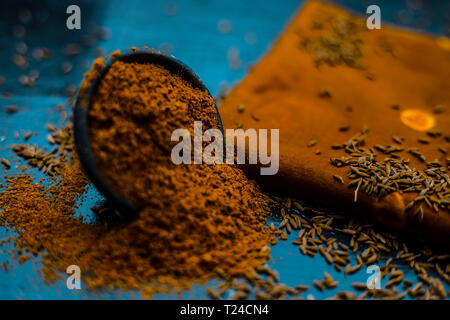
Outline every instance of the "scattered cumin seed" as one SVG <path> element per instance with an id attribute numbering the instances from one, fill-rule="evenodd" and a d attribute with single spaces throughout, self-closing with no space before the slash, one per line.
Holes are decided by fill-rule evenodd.
<path id="1" fill-rule="evenodd" d="M 49 133 L 46 137 L 47 141 L 52 145 L 54 145 L 56 143 L 52 135 L 50 134 Z"/>
<path id="2" fill-rule="evenodd" d="M 315 146 L 318 142 L 317 140 L 312 140 L 308 142 L 307 147 L 311 147 Z"/>
<path id="3" fill-rule="evenodd" d="M 4 109 L 6 113 L 10 114 L 14 114 L 18 112 L 18 107 L 14 105 L 9 105 L 11 106 L 5 106 Z"/>
<path id="4" fill-rule="evenodd" d="M 210 298 L 214 300 L 216 300 L 220 299 L 220 295 L 211 287 L 208 287 L 207 289 L 207 293 Z"/>
<path id="5" fill-rule="evenodd" d="M 46 127 L 47 130 L 51 132 L 55 132 L 56 131 L 56 127 L 55 125 L 50 123 L 50 125 L 49 123 Z"/>
<path id="6" fill-rule="evenodd" d="M 435 138 L 440 137 L 442 134 L 443 133 L 439 130 L 430 130 L 432 131 L 428 131 L 427 134 L 429 136 Z"/>
<path id="7" fill-rule="evenodd" d="M 354 288 L 354 289 L 359 291 L 363 291 L 367 289 L 367 285 L 368 284 L 364 283 L 355 282 L 350 285 Z"/>
<path id="8" fill-rule="evenodd" d="M 32 131 L 28 131 L 30 132 L 26 132 L 23 136 L 23 139 L 26 141 L 28 141 L 32 135 Z"/>
<path id="9" fill-rule="evenodd" d="M 319 97 L 322 98 L 331 98 L 332 94 L 331 95 L 331 90 L 328 88 L 322 88 L 319 92 Z"/>
<path id="10" fill-rule="evenodd" d="M 296 285 L 295 288 L 296 289 L 298 293 L 303 293 L 301 292 L 307 291 L 311 288 L 310 287 L 305 285 Z"/>
<path id="11" fill-rule="evenodd" d="M 317 280 L 313 280 L 313 284 L 319 291 L 323 291 L 324 287 L 322 282 Z"/>
<path id="12" fill-rule="evenodd" d="M 1 158 L 0 161 L 4 166 L 7 170 L 11 168 L 11 164 L 7 159 Z"/>
<path id="13" fill-rule="evenodd" d="M 335 150 L 340 149 L 344 148 L 343 147 L 343 145 L 341 144 L 334 144 L 330 147 Z"/>
<path id="14" fill-rule="evenodd" d="M 413 283 L 411 280 L 405 279 L 403 282 L 402 289 L 405 290 L 411 287 Z"/>
<path id="15" fill-rule="evenodd" d="M 339 182 L 339 183 L 344 184 L 344 181 L 342 177 L 338 175 L 333 175 L 334 179 Z"/>
<path id="16" fill-rule="evenodd" d="M 417 141 L 420 143 L 425 144 L 429 144 L 430 142 L 431 141 L 427 138 L 423 137 L 420 138 L 419 137 Z"/>
<path id="17" fill-rule="evenodd" d="M 73 65 L 69 62 L 65 62 L 61 65 L 61 69 L 62 73 L 66 74 L 71 72 L 72 68 L 73 70 Z"/>
<path id="18" fill-rule="evenodd" d="M 405 140 L 404 137 L 398 136 L 393 136 L 392 138 L 394 142 L 396 142 L 398 144 L 402 144 L 404 141 Z"/>
<path id="19" fill-rule="evenodd" d="M 424 215 L 423 211 L 422 206 L 420 206 L 417 212 L 417 215 L 419 222 L 422 222 L 424 217 Z"/>
<path id="20" fill-rule="evenodd" d="M 432 112 L 435 114 L 442 114 L 445 110 L 444 106 L 442 105 L 438 105 L 436 106 L 432 109 Z"/>

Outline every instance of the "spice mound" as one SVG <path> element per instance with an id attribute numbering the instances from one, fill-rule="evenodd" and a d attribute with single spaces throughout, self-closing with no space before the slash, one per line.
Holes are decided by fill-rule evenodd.
<path id="1" fill-rule="evenodd" d="M 238 167 L 226 165 L 174 165 L 171 160 L 171 132 L 178 127 L 193 130 L 194 120 L 201 120 L 204 127 L 218 127 L 214 102 L 208 93 L 194 88 L 178 76 L 157 65 L 127 63 L 115 61 L 98 85 L 89 114 L 91 143 L 97 165 L 105 179 L 123 196 L 142 207 L 137 219 L 105 226 L 86 223 L 75 215 L 75 205 L 82 195 L 88 182 L 75 155 L 46 183 L 35 183 L 27 174 L 10 177 L 0 194 L 1 224 L 15 231 L 15 244 L 23 255 L 31 253 L 42 257 L 46 279 L 52 281 L 70 265 L 75 264 L 81 268 L 88 288 L 93 289 L 113 288 L 140 289 L 147 295 L 175 288 L 189 288 L 192 283 L 205 281 L 213 277 L 231 279 L 252 274 L 270 258 L 269 244 L 275 235 L 265 225 L 268 212 L 268 203 L 256 184 L 248 179 Z"/>
<path id="2" fill-rule="evenodd" d="M 189 173 L 198 169 L 193 165 L 179 167 L 173 164 L 171 158 L 171 149 L 178 142 L 171 142 L 172 132 L 179 128 L 188 129 L 192 137 L 194 120 L 202 121 L 202 126 L 206 129 L 218 126 L 214 101 L 208 92 L 193 88 L 190 84 L 177 75 L 173 75 L 163 67 L 152 64 L 130 63 L 115 61 L 100 83 L 93 97 L 89 113 L 90 140 L 96 162 L 104 178 L 120 195 L 141 207 L 151 206 L 158 207 L 165 189 L 170 188 L 177 192 L 182 192 L 186 185 L 168 181 L 172 177 L 182 180 L 187 175 L 195 181 L 199 173 Z M 174 171 L 174 175 L 168 171 Z"/>

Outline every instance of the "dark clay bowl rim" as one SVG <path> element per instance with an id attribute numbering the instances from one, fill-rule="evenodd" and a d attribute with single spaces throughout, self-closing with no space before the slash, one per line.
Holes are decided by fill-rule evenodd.
<path id="1" fill-rule="evenodd" d="M 117 57 L 108 61 L 106 65 L 95 80 L 91 84 L 88 90 L 82 96 L 78 95 L 73 112 L 73 122 L 74 144 L 82 167 L 88 177 L 100 193 L 107 199 L 117 206 L 119 210 L 136 214 L 139 212 L 139 205 L 134 204 L 118 195 L 114 190 L 103 178 L 96 164 L 92 150 L 89 137 L 88 112 L 91 105 L 91 99 L 99 84 L 108 71 L 112 64 L 117 61 L 159 64 L 171 72 L 180 76 L 194 87 L 206 92 L 211 96 L 210 92 L 194 71 L 182 62 L 173 56 L 166 55 L 153 49 L 143 49 L 129 50 Z M 219 125 L 219 129 L 223 132 L 223 128 L 216 102 L 215 104 Z"/>

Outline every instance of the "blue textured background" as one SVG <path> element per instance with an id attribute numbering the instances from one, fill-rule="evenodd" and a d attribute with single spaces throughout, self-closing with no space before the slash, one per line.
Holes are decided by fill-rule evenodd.
<path id="1" fill-rule="evenodd" d="M 166 1 L 162 0 L 136 1 L 101 0 L 93 1 L 22 1 L 2 0 L 0 7 L 0 75 L 6 79 L 6 83 L 0 87 L 0 93 L 8 92 L 12 94 L 11 98 L 0 97 L 0 157 L 14 159 L 8 147 L 18 141 L 14 139 L 14 131 L 31 130 L 39 134 L 30 138 L 29 143 L 45 146 L 45 125 L 50 122 L 58 124 L 60 119 L 55 107 L 59 103 L 65 103 L 64 89 L 69 85 L 80 83 L 82 76 L 94 58 L 94 47 L 84 47 L 80 55 L 68 58 L 61 53 L 65 44 L 79 42 L 94 24 L 108 28 L 111 35 L 109 39 L 99 42 L 96 46 L 104 48 L 107 53 L 133 46 L 147 46 L 162 49 L 171 48 L 171 53 L 195 70 L 214 95 L 218 93 L 220 84 L 233 85 L 245 76 L 247 68 L 264 54 L 299 8 L 303 2 L 298 0 L 190 0 Z M 342 0 L 336 1 L 361 14 L 369 4 L 378 4 L 382 11 L 382 21 L 439 35 L 449 35 L 450 1 L 409 1 L 397 0 L 372 1 Z M 71 291 L 66 288 L 64 279 L 48 286 L 43 283 L 39 262 L 30 261 L 7 272 L 0 271 L 0 299 L 23 299 L 140 298 L 135 292 L 110 292 L 95 294 L 84 291 Z M 311 293 L 317 298 L 332 297 L 338 290 L 350 290 L 350 282 L 365 282 L 368 276 L 363 270 L 348 278 L 328 266 L 322 257 L 312 258 L 300 255 L 297 247 L 282 241 L 272 249 L 273 259 L 269 265 L 279 271 L 283 283 L 293 286 L 297 284 L 311 285 L 312 281 L 323 277 L 323 271 L 327 271 L 341 283 L 337 289 L 320 292 L 312 288 L 307 294 Z M 68 31 L 65 27 L 65 9 L 70 4 L 78 4 L 82 11 L 82 31 Z M 25 69 L 20 69 L 11 61 L 19 42 L 25 42 L 28 46 L 27 56 L 31 64 Z M 18 77 L 34 69 L 39 70 L 40 76 L 34 88 L 25 88 L 19 84 Z M 31 59 L 33 49 L 39 46 L 49 47 L 53 52 L 53 59 L 38 62 Z M 242 65 L 237 71 L 230 67 L 227 57 L 230 47 L 238 50 Z M 206 298 L 204 287 L 197 286 L 180 296 L 173 295 L 168 297 L 189 298 Z M 93 197 L 81 206 L 80 213 L 87 214 L 88 208 L 101 198 L 93 189 L 88 193 Z M 25 24 L 19 20 L 18 13 L 25 7 L 32 8 L 33 19 Z M 231 33 L 224 34 L 218 31 L 218 22 L 225 19 L 232 23 Z M 11 33 L 16 25 L 25 25 L 26 33 L 23 39 L 14 38 Z M 68 74 L 61 74 L 61 64 L 69 60 L 73 65 L 73 70 Z M 3 111 L 3 106 L 16 105 L 20 108 L 18 114 L 10 115 Z M 415 275 L 405 267 L 406 277 L 415 281 Z M 0 263 L 9 257 L 0 253 Z M 8 234 L 1 228 L 0 238 Z M 254 42 L 246 41 L 250 36 Z"/>

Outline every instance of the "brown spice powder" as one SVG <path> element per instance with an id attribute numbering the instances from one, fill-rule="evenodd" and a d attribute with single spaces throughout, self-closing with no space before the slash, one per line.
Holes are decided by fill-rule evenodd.
<path id="1" fill-rule="evenodd" d="M 180 128 L 187 128 L 193 137 L 194 120 L 200 120 L 204 129 L 217 127 L 217 117 L 213 100 L 208 93 L 194 88 L 178 76 L 173 75 L 163 67 L 157 65 L 128 63 L 116 61 L 110 68 L 98 87 L 89 114 L 91 144 L 97 164 L 109 185 L 119 187 L 117 192 L 141 207 L 152 205 L 157 206 L 161 199 L 152 197 L 147 191 L 160 187 L 161 180 L 167 178 L 158 175 L 166 167 L 179 172 L 176 176 L 199 168 L 176 166 L 171 162 L 171 149 L 176 142 L 171 142 L 171 135 L 174 130 Z"/>
<path id="2" fill-rule="evenodd" d="M 274 232 L 265 227 L 268 203 L 255 183 L 248 180 L 238 167 L 226 165 L 173 165 L 170 158 L 170 133 L 177 127 L 192 129 L 194 120 L 202 120 L 204 127 L 216 127 L 217 123 L 213 100 L 204 92 L 194 89 L 180 78 L 167 72 L 164 68 L 152 65 L 138 65 L 115 62 L 99 86 L 90 114 L 92 127 L 92 146 L 99 166 L 107 181 L 125 196 L 143 208 L 135 220 L 106 227 L 89 224 L 75 216 L 76 201 L 83 195 L 88 182 L 81 169 L 78 161 L 74 155 L 71 164 L 65 164 L 59 176 L 50 178 L 49 185 L 34 183 L 28 174 L 11 177 L 0 194 L 0 224 L 16 232 L 14 242 L 20 256 L 41 255 L 47 280 L 54 281 L 69 265 L 78 264 L 89 289 L 108 288 L 141 289 L 148 295 L 175 287 L 187 288 L 194 282 L 202 282 L 217 276 L 227 279 L 242 277 L 253 273 L 270 258 L 269 242 Z"/>

